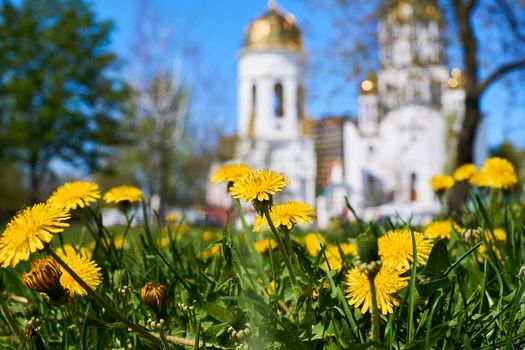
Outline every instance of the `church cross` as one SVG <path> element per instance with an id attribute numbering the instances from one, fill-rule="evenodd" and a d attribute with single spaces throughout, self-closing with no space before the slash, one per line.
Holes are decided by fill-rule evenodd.
<path id="1" fill-rule="evenodd" d="M 418 124 L 415 118 L 412 118 L 409 123 L 408 125 L 405 125 L 400 128 L 401 131 L 405 131 L 408 132 L 410 139 L 411 143 L 417 140 L 417 135 L 419 131 L 423 131 L 424 129 L 422 125 Z"/>

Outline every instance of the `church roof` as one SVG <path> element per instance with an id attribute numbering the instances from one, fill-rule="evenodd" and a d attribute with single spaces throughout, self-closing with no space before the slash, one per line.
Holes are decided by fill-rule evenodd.
<path id="1" fill-rule="evenodd" d="M 282 13 L 275 4 L 270 4 L 268 10 L 262 15 L 257 18 L 249 25 L 245 35 L 243 48 L 259 50 L 263 50 L 271 48 L 284 48 L 293 51 L 303 51 L 302 33 L 296 23 L 293 15 L 289 13 Z"/>

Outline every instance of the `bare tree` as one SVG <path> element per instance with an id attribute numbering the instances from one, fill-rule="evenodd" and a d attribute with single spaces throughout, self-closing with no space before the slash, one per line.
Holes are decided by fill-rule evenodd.
<path id="1" fill-rule="evenodd" d="M 465 116 L 458 139 L 456 165 L 472 162 L 475 136 L 482 117 L 481 104 L 483 96 L 489 88 L 508 75 L 525 67 L 525 2 L 521 0 L 441 0 L 439 4 L 445 15 L 445 27 L 448 39 L 448 52 L 457 51 L 461 52 L 465 81 Z M 317 12 L 322 11 L 328 13 L 332 20 L 334 30 L 332 34 L 332 39 L 327 46 L 331 59 L 317 62 L 323 69 L 325 61 L 332 71 L 327 72 L 344 78 L 341 82 L 348 85 L 348 81 L 364 78 L 369 70 L 377 68 L 376 24 L 388 6 L 394 6 L 398 3 L 406 0 L 373 0 L 369 1 L 351 0 L 336 0 L 330 1 L 302 0 Z M 333 72 L 335 65 L 332 58 L 339 60 L 338 69 L 343 69 L 344 73 L 340 71 Z M 319 70 L 322 75 L 328 71 Z"/>
<path id="2" fill-rule="evenodd" d="M 143 155 L 147 157 L 150 165 L 144 179 L 152 198 L 157 198 L 159 217 L 164 220 L 170 188 L 170 179 L 173 175 L 172 155 L 176 146 L 183 139 L 190 97 L 188 90 L 182 82 L 182 64 L 180 59 L 170 57 L 170 44 L 171 30 L 166 27 L 159 26 L 146 1 L 141 1 L 139 5 L 139 14 L 137 18 L 137 37 L 132 47 L 134 55 L 138 62 L 140 78 L 133 83 L 137 98 L 137 124 L 144 129 L 138 147 L 142 146 L 146 150 Z"/>

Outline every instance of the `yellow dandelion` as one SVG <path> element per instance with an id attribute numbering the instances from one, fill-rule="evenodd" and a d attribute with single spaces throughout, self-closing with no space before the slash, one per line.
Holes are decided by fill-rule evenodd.
<path id="1" fill-rule="evenodd" d="M 248 165 L 244 164 L 228 164 L 218 168 L 211 174 L 210 178 L 210 182 L 215 183 L 224 182 L 222 181 L 229 182 L 234 182 L 241 177 L 254 169 Z"/>
<path id="2" fill-rule="evenodd" d="M 265 252 L 269 249 L 274 249 L 278 246 L 277 245 L 276 241 L 273 239 L 262 239 L 255 242 L 254 243 L 255 248 L 257 252 L 261 253 L 261 254 Z"/>
<path id="3" fill-rule="evenodd" d="M 115 203 L 119 204 L 126 203 L 131 203 L 141 201 L 143 196 L 143 192 L 139 189 L 135 187 L 131 186 L 118 186 L 120 187 L 115 187 L 106 192 L 104 196 L 104 201 L 107 203 Z"/>
<path id="4" fill-rule="evenodd" d="M 58 247 L 57 251 L 57 255 L 83 280 L 91 289 L 95 290 L 102 280 L 101 269 L 95 262 L 91 260 L 91 253 L 88 249 L 83 247 L 77 248 L 78 252 L 72 245 L 64 245 L 63 249 Z M 62 285 L 68 292 L 72 298 L 76 295 L 83 296 L 87 294 L 86 290 L 66 271 L 62 267 L 62 274 L 60 281 Z"/>
<path id="5" fill-rule="evenodd" d="M 60 266 L 51 256 L 33 261 L 30 271 L 22 275 L 22 283 L 26 286 L 34 290 L 34 291 L 46 294 L 52 301 L 59 302 L 66 297 L 66 292 L 60 283 L 60 279 L 62 274 Z"/>
<path id="6" fill-rule="evenodd" d="M 278 284 L 273 280 L 271 280 L 267 289 L 266 290 L 268 294 L 270 296 L 275 294 L 278 288 Z"/>
<path id="7" fill-rule="evenodd" d="M 463 181 L 468 180 L 476 173 L 477 169 L 477 167 L 473 164 L 468 163 L 470 164 L 465 164 L 459 167 L 454 171 L 453 176 L 454 180 L 457 181 Z"/>
<path id="8" fill-rule="evenodd" d="M 321 234 L 317 233 L 307 233 L 309 234 L 305 235 L 303 239 L 304 239 L 305 247 L 309 255 L 314 257 L 317 256 L 321 248 L 321 245 L 325 245 L 326 241 L 324 237 Z"/>
<path id="9" fill-rule="evenodd" d="M 172 212 L 166 215 L 166 221 L 169 223 L 173 223 L 177 221 L 178 221 L 178 217 L 177 213 L 173 212 Z"/>
<path id="10" fill-rule="evenodd" d="M 206 230 L 201 234 L 201 238 L 206 242 L 209 242 L 213 240 L 214 236 L 213 232 L 210 230 Z"/>
<path id="11" fill-rule="evenodd" d="M 233 185 L 230 189 L 230 193 L 234 198 L 243 199 L 248 202 L 257 201 L 266 201 L 270 200 L 271 196 L 282 190 L 282 188 L 289 184 L 288 178 L 283 174 L 273 170 L 263 169 L 249 172 L 235 181 Z"/>
<path id="12" fill-rule="evenodd" d="M 52 239 L 54 234 L 61 232 L 70 225 L 65 221 L 71 218 L 66 209 L 52 205 L 40 203 L 22 210 L 16 214 L 16 216 L 9 221 L 0 239 L 0 266 L 4 268 L 10 266 L 15 267 L 20 260 L 28 260 L 31 253 L 44 248 L 44 243 L 49 243 Z"/>
<path id="13" fill-rule="evenodd" d="M 400 277 L 398 271 L 391 266 L 383 265 L 375 277 L 374 282 L 376 293 L 376 297 L 378 308 L 384 316 L 393 312 L 393 307 L 399 305 L 399 300 L 393 296 L 396 292 L 408 285 L 408 277 Z M 371 309 L 371 301 L 370 284 L 369 279 L 366 273 L 355 267 L 346 274 L 346 294 L 349 304 L 357 308 L 361 308 L 362 315 Z"/>
<path id="14" fill-rule="evenodd" d="M 339 246 L 331 244 L 326 247 L 325 252 L 326 258 L 326 262 L 329 266 L 331 270 L 335 270 L 337 271 L 341 269 L 343 261 L 338 247 Z M 322 266 L 325 270 L 329 267 L 324 264 Z"/>
<path id="15" fill-rule="evenodd" d="M 481 171 L 478 171 L 470 177 L 469 182 L 472 185 L 474 185 L 478 187 L 488 187 L 489 185 L 490 179 L 488 174 Z"/>
<path id="16" fill-rule="evenodd" d="M 355 243 L 344 243 L 340 244 L 341 249 L 345 255 L 346 257 L 347 255 L 356 256 L 357 254 L 357 247 Z"/>
<path id="17" fill-rule="evenodd" d="M 499 157 L 495 157 L 486 160 L 483 165 L 480 171 L 484 177 L 486 187 L 497 189 L 507 189 L 513 186 L 518 182 L 518 178 L 515 170 L 513 165 L 507 160 Z"/>
<path id="18" fill-rule="evenodd" d="M 442 220 L 436 221 L 431 223 L 427 225 L 424 231 L 424 235 L 428 238 L 433 239 L 450 239 L 453 226 L 456 231 L 460 231 L 461 229 L 459 225 L 449 220 Z"/>
<path id="19" fill-rule="evenodd" d="M 383 265 L 389 265 L 402 272 L 410 269 L 410 265 L 413 260 L 413 254 L 411 232 L 410 230 L 395 230 L 393 231 L 389 231 L 378 239 L 378 251 Z M 417 254 L 417 265 L 424 265 L 432 248 L 432 242 L 419 232 L 414 232 Z"/>
<path id="20" fill-rule="evenodd" d="M 503 261 L 501 250 L 497 247 L 496 242 L 506 242 L 507 238 L 506 231 L 500 228 L 495 228 L 492 233 L 488 228 L 484 233 L 486 241 L 490 244 L 492 249 L 499 260 Z M 477 258 L 478 262 L 482 262 L 485 260 L 487 253 L 487 249 L 484 244 L 478 247 L 477 252 L 478 253 Z"/>
<path id="21" fill-rule="evenodd" d="M 453 177 L 446 175 L 441 174 L 433 176 L 430 180 L 430 184 L 434 192 L 439 193 L 441 193 L 451 188 L 454 184 L 454 178 L 451 178 Z"/>
<path id="22" fill-rule="evenodd" d="M 289 230 L 292 230 L 296 223 L 305 224 L 312 223 L 315 218 L 315 210 L 307 203 L 296 201 L 288 201 L 288 203 L 276 205 L 271 208 L 270 215 L 272 221 L 276 227 L 284 227 Z M 253 230 L 254 232 L 258 232 L 267 225 L 267 221 L 265 217 L 258 216 L 255 220 Z"/>
<path id="23" fill-rule="evenodd" d="M 219 255 L 221 251 L 222 250 L 221 245 L 214 245 L 214 246 L 210 248 L 203 251 L 202 254 L 203 258 L 206 259 Z"/>
<path id="24" fill-rule="evenodd" d="M 488 242 L 494 243 L 495 241 L 499 241 L 506 242 L 507 240 L 507 235 L 505 230 L 500 228 L 495 228 L 492 233 L 489 229 L 485 230 L 485 237 Z"/>
<path id="25" fill-rule="evenodd" d="M 57 188 L 55 192 L 51 195 L 47 201 L 47 203 L 65 207 L 69 211 L 78 208 L 83 208 L 90 205 L 91 202 L 94 202 L 101 197 L 99 187 L 96 183 L 79 181 L 72 182 L 68 182 Z"/>
<path id="26" fill-rule="evenodd" d="M 114 245 L 117 250 L 120 250 L 124 248 L 125 247 L 127 242 L 125 237 L 122 235 L 118 235 L 114 237 L 113 242 Z"/>

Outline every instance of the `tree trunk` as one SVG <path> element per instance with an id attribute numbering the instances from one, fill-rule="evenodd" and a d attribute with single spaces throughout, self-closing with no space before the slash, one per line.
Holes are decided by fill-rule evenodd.
<path id="1" fill-rule="evenodd" d="M 33 163 L 30 163 L 29 173 L 30 181 L 30 198 L 31 204 L 35 204 L 38 203 L 39 199 L 40 179 L 40 175 L 37 169 L 37 164 L 32 162 Z"/>
<path id="2" fill-rule="evenodd" d="M 169 156 L 170 152 L 170 145 L 166 144 L 165 140 L 161 139 L 159 142 L 159 154 L 160 158 L 159 171 L 159 195 L 160 199 L 159 204 L 159 217 L 162 225 L 164 224 L 166 215 L 167 205 L 167 194 L 169 190 L 170 162 Z"/>
<path id="3" fill-rule="evenodd" d="M 460 38 L 463 54 L 463 59 L 465 83 L 465 113 L 457 144 L 456 161 L 456 166 L 474 162 L 474 144 L 480 118 L 480 98 L 478 86 L 478 68 L 477 51 L 478 43 L 473 31 L 473 26 L 471 21 L 471 17 L 476 1 L 472 0 L 465 4 L 462 0 L 454 0 L 452 1 Z M 459 185 L 454 187 L 450 197 L 449 208 L 452 213 L 458 213 L 462 205 L 468 198 L 468 186 Z"/>

